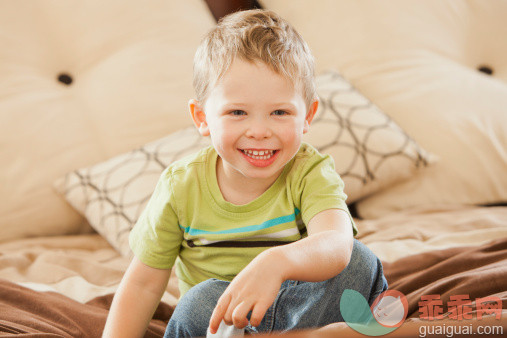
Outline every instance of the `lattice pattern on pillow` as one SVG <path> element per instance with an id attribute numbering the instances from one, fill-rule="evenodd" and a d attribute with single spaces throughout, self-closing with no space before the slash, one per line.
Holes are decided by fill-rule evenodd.
<path id="1" fill-rule="evenodd" d="M 90 167 L 76 170 L 55 182 L 55 188 L 65 195 L 66 200 L 75 208 L 84 215 L 92 227 L 105 238 L 120 252 L 125 255 L 129 255 L 128 238 L 131 229 L 144 209 L 163 170 L 171 163 L 210 145 L 209 139 L 202 137 L 193 126 L 179 131 L 125 154 L 117 156 L 106 161 Z"/>
<path id="2" fill-rule="evenodd" d="M 334 158 L 337 171 L 345 182 L 346 192 L 350 203 L 392 184 L 406 179 L 413 175 L 416 169 L 428 165 L 433 159 L 387 115 L 359 92 L 337 72 L 329 71 L 317 77 L 316 82 L 317 89 L 320 100 L 320 105 L 309 132 L 305 135 L 304 140 L 313 145 L 322 152 L 329 154 Z"/>
<path id="3" fill-rule="evenodd" d="M 427 164 L 428 160 L 425 152 L 388 117 L 357 91 L 337 73 L 329 72 L 317 77 L 317 88 L 321 101 L 318 113 L 308 132 L 305 136 L 305 140 L 317 147 L 321 152 L 330 154 L 334 159 L 337 171 L 342 177 L 345 183 L 345 190 L 349 197 L 348 202 L 352 202 L 385 186 L 412 176 L 416 169 Z M 128 234 L 146 205 L 161 173 L 169 164 L 210 144 L 209 138 L 202 138 L 195 128 L 191 127 L 179 131 L 132 151 L 93 166 L 73 171 L 55 183 L 56 187 L 74 207 L 86 217 L 89 223 L 119 251 L 125 255 L 129 254 Z"/>

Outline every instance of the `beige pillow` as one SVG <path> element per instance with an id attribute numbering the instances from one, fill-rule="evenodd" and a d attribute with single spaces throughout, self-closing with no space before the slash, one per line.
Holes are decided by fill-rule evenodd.
<path id="1" fill-rule="evenodd" d="M 322 101 L 309 133 L 305 135 L 305 140 L 310 142 L 323 152 L 331 154 L 335 161 L 337 170 L 341 175 L 345 183 L 345 191 L 350 197 L 349 202 L 373 192 L 396 181 L 408 178 L 419 168 L 425 166 L 428 161 L 427 154 L 389 118 L 358 92 L 336 72 L 330 72 L 317 77 L 317 89 Z M 75 208 L 87 218 L 90 224 L 118 250 L 125 255 L 129 254 L 128 234 L 146 205 L 161 173 L 169 164 L 210 144 L 209 138 L 202 138 L 194 127 L 190 127 L 148 144 L 141 148 L 89 167 L 77 170 L 56 181 L 55 186 Z"/>
<path id="2" fill-rule="evenodd" d="M 319 69 L 338 69 L 354 86 L 391 117 L 426 150 L 438 156 L 439 161 L 413 178 L 362 200 L 356 205 L 360 216 L 373 219 L 398 210 L 421 206 L 431 207 L 447 204 L 487 204 L 507 201 L 507 52 L 505 15 L 507 8 L 507 1 L 424 0 L 418 1 L 395 0 L 385 1 L 365 1 L 321 0 L 316 3 L 304 0 L 261 0 L 264 7 L 274 10 L 292 23 L 310 45 Z"/>
<path id="3" fill-rule="evenodd" d="M 193 55 L 202 35 L 215 24 L 204 0 L 168 1 L 153 0 L 143 1 L 102 1 L 34 0 L 29 2 L 19 1 L 0 1 L 0 178 L 0 240 L 22 237 L 73 233 L 83 229 L 84 219 L 69 206 L 52 188 L 53 181 L 69 171 L 96 163 L 144 144 L 190 124 L 187 114 L 187 101 L 194 95 L 191 83 Z"/>

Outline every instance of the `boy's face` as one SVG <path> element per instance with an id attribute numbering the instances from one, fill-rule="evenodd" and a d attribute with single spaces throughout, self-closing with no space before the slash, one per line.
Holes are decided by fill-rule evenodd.
<path id="1" fill-rule="evenodd" d="M 194 122 L 203 136 L 211 136 L 212 144 L 221 158 L 226 177 L 237 177 L 259 179 L 274 182 L 285 166 L 299 150 L 303 133 L 307 132 L 318 105 L 316 100 L 307 110 L 301 90 L 262 63 L 258 62 L 254 63 L 236 59 L 224 76 L 210 92 L 204 107 L 194 100 L 190 100 L 190 108 Z"/>

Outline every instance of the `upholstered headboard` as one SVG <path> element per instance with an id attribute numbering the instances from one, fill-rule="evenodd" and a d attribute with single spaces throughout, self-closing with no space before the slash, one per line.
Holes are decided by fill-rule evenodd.
<path id="1" fill-rule="evenodd" d="M 0 1 L 0 152 L 0 241 L 18 237 L 63 234 L 90 230 L 83 218 L 53 190 L 53 181 L 74 169 L 85 167 L 139 147 L 191 124 L 187 111 L 187 102 L 193 95 L 191 80 L 193 55 L 202 35 L 215 25 L 216 19 L 236 9 L 258 7 L 256 1 L 146 0 L 141 7 L 135 0 L 118 1 L 35 0 L 28 2 Z M 466 204 L 502 203 L 507 201 L 507 125 L 504 120 L 507 102 L 507 27 L 504 22 L 507 4 L 504 0 L 423 0 L 417 1 L 393 0 L 386 2 L 335 0 L 267 0 L 258 2 L 265 8 L 275 10 L 294 25 L 309 44 L 316 58 L 317 74 L 333 68 L 335 81 L 328 91 L 338 85 L 342 93 L 353 94 L 354 104 L 372 108 L 376 105 L 423 147 L 440 157 L 436 164 L 418 172 L 416 177 L 359 201 L 358 210 L 363 217 L 378 217 L 397 210 L 415 207 L 433 207 L 451 203 Z M 340 79 L 345 76 L 353 86 Z"/>
<path id="2" fill-rule="evenodd" d="M 71 170 L 95 163 L 158 138 L 191 123 L 187 115 L 187 101 L 194 95 L 191 82 L 193 55 L 202 35 L 214 25 L 215 21 L 203 0 L 168 1 L 162 0 L 135 1 L 131 0 L 99 1 L 36 0 L 32 1 L 0 1 L 0 160 L 0 241 L 16 237 L 71 233 L 88 228 L 81 217 L 52 188 L 52 181 Z"/>
<path id="3" fill-rule="evenodd" d="M 505 16 L 507 12 L 507 2 L 502 0 L 415 0 L 366 1 L 328 0 L 311 1 L 301 0 L 259 0 L 264 7 L 276 11 L 295 26 L 309 44 L 315 56 L 318 73 L 328 69 L 337 69 L 358 89 L 392 118 L 423 147 L 439 157 L 438 163 L 421 171 L 417 177 L 373 195 L 358 203 L 359 215 L 369 218 L 378 217 L 397 210 L 421 207 L 439 207 L 446 204 L 474 204 L 505 203 L 507 199 L 507 46 Z"/>

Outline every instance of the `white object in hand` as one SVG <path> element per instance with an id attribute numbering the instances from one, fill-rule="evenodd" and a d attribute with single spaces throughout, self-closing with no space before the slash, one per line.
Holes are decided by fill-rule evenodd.
<path id="1" fill-rule="evenodd" d="M 221 322 L 218 329 L 216 333 L 214 334 L 211 333 L 208 327 L 206 338 L 210 338 L 214 337 L 216 338 L 237 337 L 243 337 L 244 335 L 244 329 L 239 329 L 237 328 L 233 325 L 229 326 L 223 321 L 221 321 Z"/>

